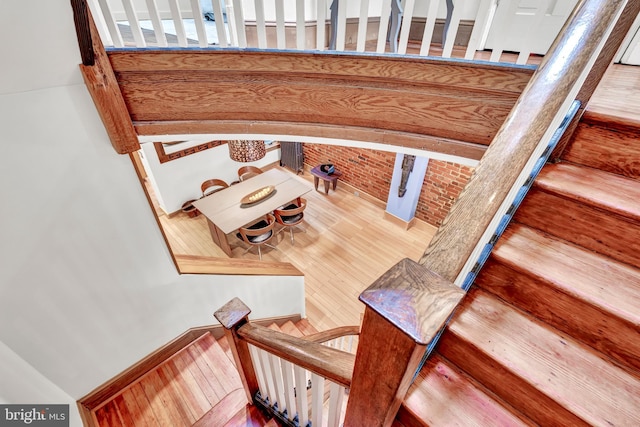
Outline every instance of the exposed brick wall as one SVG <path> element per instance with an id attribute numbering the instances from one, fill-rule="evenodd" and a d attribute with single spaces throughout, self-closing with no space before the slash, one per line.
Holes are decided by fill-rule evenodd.
<path id="1" fill-rule="evenodd" d="M 455 163 L 430 159 L 426 173 L 421 194 L 419 198 L 415 216 L 435 226 L 440 226 L 445 217 L 451 209 L 453 203 L 458 197 L 460 193 L 469 180 L 473 171 L 473 168 Z"/>
<path id="2" fill-rule="evenodd" d="M 340 179 L 352 186 L 384 202 L 387 202 L 396 154 L 388 152 L 331 145 L 304 143 L 305 163 L 311 167 L 324 163 L 334 163 L 343 174 Z M 435 160 L 430 160 L 415 214 L 417 218 L 435 226 L 439 226 L 449 211 L 453 202 L 458 196 L 470 178 L 473 168 L 454 163 Z"/>
<path id="3" fill-rule="evenodd" d="M 305 162 L 311 167 L 324 163 L 333 163 L 342 174 L 340 180 L 380 200 L 386 202 L 388 196 L 395 160 L 395 153 L 373 150 L 321 144 L 313 144 L 303 143 Z"/>

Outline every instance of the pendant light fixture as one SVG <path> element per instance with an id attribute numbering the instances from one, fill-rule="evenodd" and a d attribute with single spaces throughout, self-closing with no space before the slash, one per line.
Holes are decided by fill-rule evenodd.
<path id="1" fill-rule="evenodd" d="M 266 154 L 265 144 L 263 140 L 230 140 L 228 142 L 229 154 L 231 159 L 238 162 L 253 162 L 262 159 Z"/>

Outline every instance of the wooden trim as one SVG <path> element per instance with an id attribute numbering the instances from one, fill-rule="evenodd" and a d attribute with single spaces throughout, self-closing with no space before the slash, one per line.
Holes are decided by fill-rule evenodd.
<path id="1" fill-rule="evenodd" d="M 471 179 L 447 216 L 419 262 L 448 280 L 454 281 L 462 269 L 517 180 L 522 171 L 573 89 L 575 84 L 590 63 L 593 53 L 603 40 L 624 4 L 625 0 L 588 0 L 583 2 L 556 41 L 524 91 L 475 170 Z M 492 197 L 487 197 L 487 191 L 490 187 Z"/>
<path id="2" fill-rule="evenodd" d="M 85 0 L 71 0 L 71 5 L 73 10 L 75 27 L 83 65 L 88 66 L 93 66 L 95 63 L 95 54 L 93 48 L 93 43 L 90 25 L 90 19 L 88 6 Z"/>
<path id="3" fill-rule="evenodd" d="M 77 401 L 78 407 L 85 426 L 94 427 L 93 412 L 120 392 L 146 374 L 154 369 L 203 334 L 208 332 L 212 334 L 215 339 L 220 339 L 224 334 L 224 328 L 220 325 L 211 325 L 192 328 L 177 337 L 103 384 Z M 300 315 L 285 316 L 261 319 L 254 322 L 257 324 L 267 326 L 274 323 L 281 325 L 289 321 L 297 322 L 301 319 Z"/>
<path id="4" fill-rule="evenodd" d="M 158 157 L 160 164 L 165 163 L 169 161 L 174 160 L 194 154 L 222 145 L 227 144 L 228 141 L 214 140 L 208 142 L 173 152 L 167 154 L 164 149 L 164 143 L 160 142 L 154 142 L 153 144 Z"/>
<path id="5" fill-rule="evenodd" d="M 273 122 L 254 120 L 249 121 L 231 120 L 220 121 L 208 120 L 172 120 L 168 121 L 137 121 L 133 123 L 139 135 L 194 134 L 225 134 L 229 133 L 244 134 L 292 135 L 299 136 L 327 138 L 361 141 L 411 148 L 431 152 L 436 152 L 463 158 L 478 160 L 483 156 L 487 148 L 485 145 L 427 135 L 385 130 L 374 128 L 347 126 L 334 126 L 323 124 L 286 122 L 288 121 Z"/>
<path id="6" fill-rule="evenodd" d="M 353 354 L 336 349 L 261 326 L 247 323 L 238 329 L 238 334 L 243 340 L 294 364 L 324 377 L 344 387 L 350 387 L 355 358 Z"/>
<path id="7" fill-rule="evenodd" d="M 113 70 L 93 20 L 88 10 L 90 27 L 90 32 L 93 42 L 93 50 L 95 54 L 95 65 L 87 65 L 81 64 L 80 68 L 87 88 L 92 98 L 113 146 L 117 153 L 122 154 L 130 153 L 140 149 L 137 135 L 130 117 L 128 113 L 128 109 L 121 92 Z"/>
<path id="8" fill-rule="evenodd" d="M 622 42 L 629 31 L 640 11 L 640 2 L 636 1 L 629 1 L 626 6 L 607 41 L 596 62 L 590 72 L 576 99 L 581 102 L 581 107 L 575 116 L 551 155 L 551 161 L 559 161 L 577 128 L 578 124 L 588 107 L 588 103 L 607 70 L 611 64 Z"/>
<path id="9" fill-rule="evenodd" d="M 163 239 L 171 257 L 173 263 L 177 270 L 179 271 L 178 263 L 169 243 L 169 241 L 166 234 L 159 217 L 154 207 L 152 199 L 145 184 L 145 177 L 144 179 L 145 172 L 141 163 L 137 162 L 134 157 L 134 153 L 129 153 L 129 156 L 135 171 L 138 177 L 138 179 L 144 193 L 153 216 L 154 216 L 157 225 L 163 237 Z"/>
<path id="10" fill-rule="evenodd" d="M 219 258 L 189 255 L 175 255 L 178 267 L 178 271 L 182 274 L 206 274 L 229 275 L 249 275 L 272 276 L 304 276 L 304 274 L 290 263 L 282 262 L 259 261 L 242 259 L 226 258 Z"/>

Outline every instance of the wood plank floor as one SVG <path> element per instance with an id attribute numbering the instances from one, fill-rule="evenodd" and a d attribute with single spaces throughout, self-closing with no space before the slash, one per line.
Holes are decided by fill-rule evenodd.
<path id="1" fill-rule="evenodd" d="M 339 326 L 359 324 L 364 307 L 358 300 L 359 294 L 384 272 L 400 260 L 406 257 L 416 260 L 420 257 L 435 232 L 435 227 L 419 220 L 408 230 L 384 218 L 384 208 L 354 195 L 346 186 L 338 184 L 337 192 L 332 190 L 328 195 L 314 189 L 311 175 L 306 171 L 301 175 L 305 178 L 310 190 L 305 196 L 308 202 L 305 212 L 305 220 L 301 227 L 307 232 L 294 228 L 294 245 L 290 241 L 289 230 L 284 230 L 272 241 L 277 249 L 263 248 L 263 260 L 289 262 L 305 274 L 307 317 L 316 328 L 323 330 Z M 224 258 L 228 257 L 212 241 L 205 216 L 200 215 L 192 219 L 182 212 L 169 217 L 155 207 L 174 254 L 210 256 Z M 228 235 L 234 258 L 259 259 L 255 248 L 245 254 L 246 246 L 234 235 Z"/>

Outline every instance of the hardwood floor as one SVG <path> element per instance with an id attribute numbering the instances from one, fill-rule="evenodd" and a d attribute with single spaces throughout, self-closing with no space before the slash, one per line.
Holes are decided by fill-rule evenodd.
<path id="1" fill-rule="evenodd" d="M 339 183 L 336 191 L 331 190 L 328 195 L 313 189 L 312 175 L 306 170 L 303 175 L 311 190 L 304 197 L 308 200 L 302 227 L 306 232 L 294 228 L 294 243 L 292 244 L 288 230 L 281 231 L 273 241 L 277 249 L 263 248 L 263 260 L 289 262 L 305 274 L 307 317 L 316 328 L 323 330 L 339 326 L 359 324 L 364 307 L 358 299 L 359 294 L 384 272 L 405 257 L 418 260 L 435 232 L 435 227 L 419 220 L 408 230 L 384 217 L 384 207 L 370 202 L 353 194 L 347 186 Z M 185 214 L 179 213 L 169 217 L 155 207 L 174 254 L 195 255 L 226 258 L 226 254 L 212 242 L 205 216 L 190 218 Z M 246 246 L 233 234 L 228 236 L 231 245 L 234 258 L 259 260 L 256 248 L 245 253 Z"/>

